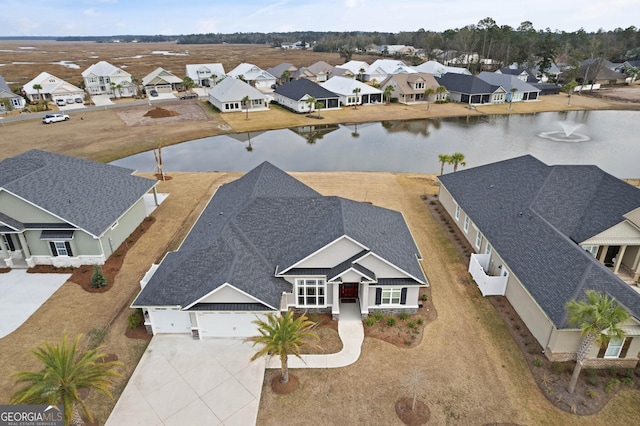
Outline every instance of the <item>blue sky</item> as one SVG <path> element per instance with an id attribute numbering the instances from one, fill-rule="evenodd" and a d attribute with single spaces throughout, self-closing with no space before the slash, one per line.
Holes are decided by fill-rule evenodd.
<path id="1" fill-rule="evenodd" d="M 66 36 L 71 35 L 172 34 L 295 31 L 300 30 L 329 31 L 382 31 L 387 32 L 414 31 L 420 28 L 438 31 L 474 24 L 487 17 L 491 17 L 500 25 L 510 25 L 515 28 L 523 21 L 531 21 L 536 29 L 564 30 L 570 32 L 583 28 L 588 31 L 607 30 L 639 25 L 638 14 L 640 0 L 543 0 L 523 2 L 516 0 L 495 0 L 488 2 L 471 0 L 209 0 L 1 0 L 2 16 L 11 17 L 0 30 L 0 36 Z"/>

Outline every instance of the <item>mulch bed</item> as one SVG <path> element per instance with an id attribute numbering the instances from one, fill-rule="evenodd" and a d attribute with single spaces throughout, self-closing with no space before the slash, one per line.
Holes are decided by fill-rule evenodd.
<path id="1" fill-rule="evenodd" d="M 5 268 L 0 268 L 0 273 L 7 273 L 11 271 L 11 268 L 7 268 L 9 267 Z"/>
<path id="2" fill-rule="evenodd" d="M 640 388 L 640 365 L 633 369 L 583 369 L 577 383 L 574 393 L 570 394 L 567 389 L 576 361 L 562 362 L 550 362 L 543 353 L 543 349 L 533 336 L 505 296 L 492 296 L 487 299 L 499 314 L 526 361 L 532 375 L 542 394 L 555 406 L 569 413 L 581 415 L 590 415 L 599 412 L 619 390 L 625 388 L 636 389 Z M 440 203 L 437 196 L 423 196 L 426 205 L 437 222 L 442 225 L 452 244 L 467 265 L 469 261 L 473 250 L 467 240 Z M 475 285 L 469 275 L 468 284 Z"/>
<path id="3" fill-rule="evenodd" d="M 133 232 L 107 260 L 104 265 L 101 266 L 102 272 L 107 281 L 107 286 L 100 288 L 95 288 L 91 287 L 91 278 L 93 274 L 93 265 L 83 265 L 77 268 L 68 267 L 66 268 L 58 268 L 48 265 L 38 265 L 26 271 L 30 273 L 70 273 L 72 274 L 69 280 L 79 285 L 86 291 L 92 293 L 103 293 L 109 291 L 113 286 L 116 276 L 120 270 L 127 252 L 155 221 L 154 217 L 150 216 L 145 218 L 142 222 Z"/>
<path id="4" fill-rule="evenodd" d="M 282 383 L 280 380 L 280 374 L 278 374 L 272 379 L 271 384 L 272 389 L 275 393 L 283 395 L 288 394 L 292 392 L 296 389 L 298 385 L 298 381 L 297 377 L 289 372 L 289 381 L 286 383 Z"/>
<path id="5" fill-rule="evenodd" d="M 405 397 L 398 400 L 395 405 L 395 410 L 397 415 L 404 424 L 411 426 L 417 426 L 425 424 L 430 420 L 430 411 L 428 407 L 424 402 L 417 400 L 415 405 L 415 409 L 412 411 L 413 399 Z"/>
<path id="6" fill-rule="evenodd" d="M 181 114 L 176 111 L 170 110 L 169 110 L 159 107 L 157 107 L 153 109 L 144 114 L 145 117 L 156 118 L 163 118 L 175 116 L 179 116 Z"/>

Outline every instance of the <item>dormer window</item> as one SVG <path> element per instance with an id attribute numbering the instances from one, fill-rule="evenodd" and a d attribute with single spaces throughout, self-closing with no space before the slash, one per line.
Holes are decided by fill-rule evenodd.
<path id="1" fill-rule="evenodd" d="M 423 82 L 416 82 L 414 87 L 416 88 L 414 89 L 424 89 L 425 87 L 425 83 Z"/>

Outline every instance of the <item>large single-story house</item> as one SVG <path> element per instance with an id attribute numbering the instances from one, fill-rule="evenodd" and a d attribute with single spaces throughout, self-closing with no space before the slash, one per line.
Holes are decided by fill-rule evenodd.
<path id="1" fill-rule="evenodd" d="M 92 65 L 81 73 L 84 80 L 85 88 L 90 95 L 101 95 L 106 94 L 118 97 L 132 97 L 137 95 L 137 86 L 133 84 L 131 74 L 105 61 L 101 61 Z"/>
<path id="2" fill-rule="evenodd" d="M 227 76 L 241 79 L 262 92 L 269 93 L 273 91 L 273 88 L 276 84 L 276 77 L 255 65 L 247 63 L 242 63 L 227 73 Z"/>
<path id="3" fill-rule="evenodd" d="M 291 63 L 282 63 L 274 67 L 270 68 L 269 67 L 266 71 L 270 74 L 276 77 L 277 81 L 277 84 L 281 85 L 286 83 L 296 78 L 296 73 L 299 69 Z M 285 71 L 289 73 L 288 78 L 283 78 L 283 76 L 286 77 Z"/>
<path id="4" fill-rule="evenodd" d="M 627 368 L 635 368 L 640 352 L 640 289 L 636 286 L 640 272 L 640 190 L 608 174 L 595 166 L 577 165 L 549 166 L 529 155 L 442 175 L 439 200 L 477 254 L 471 256 L 469 271 L 484 296 L 501 295 L 506 297 L 542 348 L 545 355 L 552 361 L 565 361 L 575 359 L 581 340 L 580 326 L 569 323 L 565 305 L 571 300 L 585 298 L 585 291 L 592 290 L 607 294 L 627 309 L 632 317 L 621 326 L 626 335 L 625 340 L 613 339 L 603 348 L 591 347 L 586 365 L 594 367 L 617 366 Z"/>
<path id="5" fill-rule="evenodd" d="M 130 306 L 143 309 L 146 325 L 151 333 L 184 333 L 199 337 L 247 337 L 258 333 L 252 321 L 266 312 L 276 314 L 291 309 L 302 312 L 331 313 L 337 320 L 343 303 L 357 303 L 363 318 L 373 311 L 415 313 L 418 307 L 419 288 L 429 285 L 420 265 L 421 256 L 401 213 L 383 208 L 334 196 L 323 196 L 268 162 L 264 162 L 238 180 L 220 186 L 176 252 L 169 252 L 160 263 L 152 266 L 141 282 L 142 290 Z"/>
<path id="6" fill-rule="evenodd" d="M 192 79 L 197 86 L 202 87 L 213 87 L 217 82 L 225 77 L 224 69 L 222 63 L 211 63 L 209 64 L 186 64 L 186 75 Z"/>
<path id="7" fill-rule="evenodd" d="M 318 61 L 304 68 L 306 71 L 312 74 L 312 77 L 305 77 L 317 83 L 324 82 L 331 78 L 334 73 L 334 69 L 335 67 L 324 61 Z"/>
<path id="8" fill-rule="evenodd" d="M 340 104 L 348 106 L 351 105 L 356 105 L 377 104 L 382 102 L 383 92 L 379 89 L 354 79 L 346 77 L 334 76 L 327 81 L 319 84 L 324 88 L 338 95 Z M 357 88 L 360 91 L 354 92 Z"/>
<path id="9" fill-rule="evenodd" d="M 425 73 L 413 73 L 411 74 L 397 74 L 391 75 L 381 82 L 380 88 L 384 91 L 389 86 L 392 88 L 391 97 L 397 99 L 399 103 L 410 104 L 421 102 L 431 102 L 437 100 L 446 100 L 447 92 L 435 94 L 436 91 L 440 85 L 433 75 Z M 430 88 L 433 89 L 434 93 L 427 98 L 425 91 Z"/>
<path id="10" fill-rule="evenodd" d="M 539 99 L 540 90 L 532 85 L 523 81 L 514 75 L 505 74 L 493 72 L 484 71 L 477 75 L 482 80 L 493 85 L 502 87 L 507 92 L 506 101 L 518 102 L 525 101 L 531 101 Z"/>
<path id="11" fill-rule="evenodd" d="M 451 73 L 472 75 L 470 71 L 466 68 L 447 66 L 443 65 L 436 61 L 428 61 L 416 66 L 412 66 L 411 68 L 420 73 L 428 73 L 433 75 L 439 77 L 447 73 Z"/>
<path id="12" fill-rule="evenodd" d="M 378 59 L 369 66 L 364 74 L 364 81 L 373 82 L 381 82 L 391 75 L 400 74 L 410 74 L 418 72 L 408 66 L 402 61 L 390 59 Z"/>
<path id="13" fill-rule="evenodd" d="M 30 102 L 37 102 L 41 100 L 49 100 L 54 102 L 59 99 L 66 101 L 67 99 L 84 98 L 85 92 L 81 89 L 65 81 L 46 72 L 42 72 L 37 76 L 23 86 L 22 91 Z M 40 89 L 33 88 L 39 85 Z"/>
<path id="14" fill-rule="evenodd" d="M 0 111 L 4 110 L 15 109 L 23 109 L 25 106 L 24 98 L 16 93 L 13 93 L 2 76 L 0 74 Z M 5 101 L 8 105 L 4 105 Z"/>
<path id="15" fill-rule="evenodd" d="M 258 90 L 241 80 L 230 77 L 227 77 L 213 87 L 208 92 L 209 102 L 222 112 L 229 112 L 252 111 L 261 111 L 268 110 L 267 102 L 264 93 Z M 244 104 L 243 99 L 246 97 L 250 98 L 248 104 Z"/>
<path id="16" fill-rule="evenodd" d="M 362 80 L 364 79 L 364 75 L 369 67 L 368 63 L 363 61 L 351 60 L 342 65 L 338 65 L 334 68 L 344 69 L 346 73 L 347 72 L 354 77 L 358 77 L 358 79 Z M 343 76 L 348 76 L 347 74 Z"/>
<path id="17" fill-rule="evenodd" d="M 149 191 L 153 191 L 153 201 L 156 206 L 158 202 L 155 188 L 158 181 L 132 175 L 133 170 L 115 166 L 38 150 L 32 150 L 0 162 L 0 259 L 3 267 L 27 268 L 40 264 L 61 267 L 103 263 L 137 227 L 147 215 L 144 198 Z"/>
<path id="18" fill-rule="evenodd" d="M 142 84 L 147 94 L 150 90 L 155 90 L 159 93 L 171 93 L 178 90 L 182 85 L 182 79 L 176 76 L 169 71 L 162 68 L 158 67 L 142 79 Z"/>
<path id="19" fill-rule="evenodd" d="M 281 105 L 297 113 L 307 113 L 316 110 L 315 105 L 309 104 L 308 99 L 313 98 L 324 105 L 321 109 L 334 109 L 339 108 L 339 96 L 316 83 L 303 77 L 302 79 L 291 81 L 277 88 L 274 92 L 275 101 Z"/>
<path id="20" fill-rule="evenodd" d="M 449 98 L 453 101 L 471 105 L 488 103 L 492 104 L 503 103 L 506 101 L 506 97 L 507 91 L 499 85 L 490 84 L 476 76 L 463 74 L 446 73 L 440 77 L 435 77 L 439 84 L 445 86 L 449 94 Z"/>

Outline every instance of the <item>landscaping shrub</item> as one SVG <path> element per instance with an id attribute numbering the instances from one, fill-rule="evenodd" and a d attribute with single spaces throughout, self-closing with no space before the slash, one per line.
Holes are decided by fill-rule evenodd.
<path id="1" fill-rule="evenodd" d="M 604 389 L 605 393 L 609 393 L 620 384 L 620 381 L 617 379 L 611 379 L 607 384 Z"/>
<path id="2" fill-rule="evenodd" d="M 141 309 L 136 309 L 129 315 L 127 320 L 129 329 L 134 329 L 138 327 L 141 323 L 143 319 L 143 317 Z"/>
<path id="3" fill-rule="evenodd" d="M 426 301 L 428 300 L 428 296 L 425 292 L 421 297 L 422 301 Z"/>
<path id="4" fill-rule="evenodd" d="M 418 325 L 422 325 L 424 322 L 422 318 L 423 317 L 418 317 L 417 319 L 417 323 Z"/>
<path id="5" fill-rule="evenodd" d="M 395 326 L 397 321 L 395 317 L 388 317 L 386 320 L 386 325 L 390 327 Z"/>
<path id="6" fill-rule="evenodd" d="M 370 326 L 374 326 L 378 321 L 372 316 L 368 316 L 365 320 L 365 325 Z"/>
<path id="7" fill-rule="evenodd" d="M 100 266 L 96 264 L 97 265 L 93 265 L 93 274 L 91 278 L 91 287 L 96 288 L 102 288 L 108 285 L 107 280 L 102 271 L 102 270 Z"/>
<path id="8" fill-rule="evenodd" d="M 533 362 L 534 366 L 539 367 L 543 366 L 542 365 L 542 360 L 540 358 L 536 357 Z"/>
<path id="9" fill-rule="evenodd" d="M 384 317 L 384 316 L 381 312 L 377 311 L 372 314 L 372 315 L 375 320 L 378 321 L 382 320 Z"/>
<path id="10" fill-rule="evenodd" d="M 405 312 L 403 312 L 399 314 L 399 318 L 404 321 L 406 321 L 408 317 L 408 314 Z"/>
<path id="11" fill-rule="evenodd" d="M 416 327 L 416 321 L 412 320 L 408 320 L 410 321 L 407 321 L 407 326 L 411 329 L 415 329 Z"/>
<path id="12" fill-rule="evenodd" d="M 587 396 L 592 399 L 594 399 L 598 398 L 599 395 L 598 394 L 595 390 L 590 390 L 587 392 Z"/>

